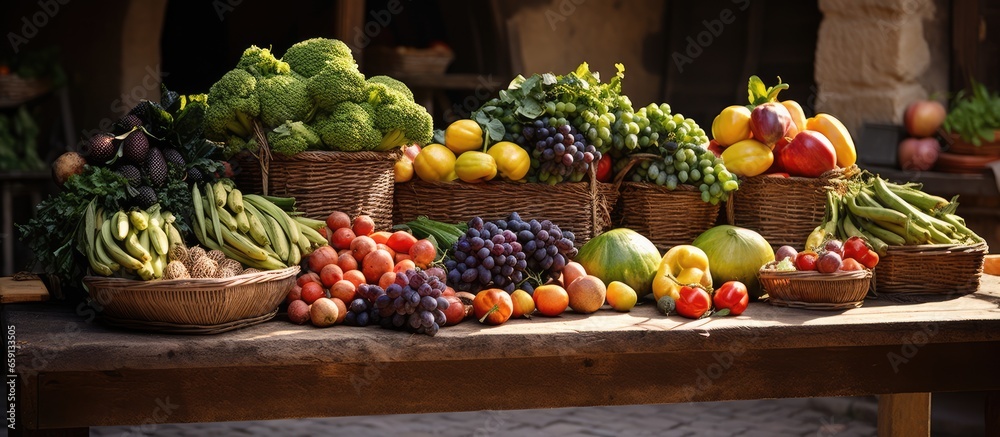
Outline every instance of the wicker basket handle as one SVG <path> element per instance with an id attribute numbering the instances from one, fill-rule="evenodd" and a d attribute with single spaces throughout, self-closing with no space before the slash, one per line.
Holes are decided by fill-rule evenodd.
<path id="1" fill-rule="evenodd" d="M 272 158 L 268 141 L 259 120 L 253 119 L 253 134 L 257 141 L 259 146 L 259 153 L 252 155 L 257 159 L 261 169 L 262 187 L 262 195 L 269 195 L 269 189 L 268 185 L 269 177 L 269 165 Z"/>
<path id="2" fill-rule="evenodd" d="M 615 191 L 619 190 L 621 183 L 623 183 L 625 175 L 630 171 L 630 169 L 640 162 L 653 159 L 660 158 L 660 155 L 649 153 L 638 153 L 627 156 L 631 157 L 629 161 L 615 177 L 613 181 Z"/>

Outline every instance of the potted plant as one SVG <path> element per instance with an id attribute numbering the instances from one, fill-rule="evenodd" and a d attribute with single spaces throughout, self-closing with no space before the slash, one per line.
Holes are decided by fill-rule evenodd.
<path id="1" fill-rule="evenodd" d="M 990 92 L 984 85 L 973 80 L 971 86 L 972 92 L 968 94 L 963 90 L 959 92 L 953 102 L 952 107 L 943 124 L 945 131 L 949 133 L 951 141 L 950 152 L 959 154 L 1000 156 L 1000 94 Z"/>

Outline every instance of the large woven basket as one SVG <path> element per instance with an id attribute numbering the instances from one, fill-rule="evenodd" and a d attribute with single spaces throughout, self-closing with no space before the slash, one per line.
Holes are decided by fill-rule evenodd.
<path id="1" fill-rule="evenodd" d="M 839 310 L 860 307 L 871 285 L 873 274 L 872 270 L 844 271 L 826 274 L 813 271 L 777 271 L 766 265 L 758 273 L 758 278 L 772 305 L 797 308 L 824 310 Z"/>
<path id="2" fill-rule="evenodd" d="M 644 159 L 656 159 L 659 155 L 647 154 L 634 154 L 628 165 L 620 170 L 615 180 L 616 186 L 620 186 L 620 200 L 621 208 L 616 215 L 616 223 L 633 230 L 648 238 L 660 251 L 665 251 L 676 245 L 689 244 L 703 232 L 714 226 L 718 217 L 720 206 L 703 201 L 699 190 L 694 186 L 685 184 L 679 185 L 674 191 L 652 183 L 638 182 L 622 182 L 631 167 Z"/>
<path id="3" fill-rule="evenodd" d="M 881 293 L 894 293 L 962 295 L 978 291 L 984 266 L 984 260 L 989 248 L 985 242 L 973 245 L 936 245 L 890 246 L 875 268 L 877 291 Z"/>
<path id="4" fill-rule="evenodd" d="M 92 299 L 110 324 L 145 330 L 167 332 L 212 333 L 238 328 L 270 319 L 294 283 L 299 267 L 293 266 L 286 269 L 253 273 L 218 279 L 183 279 L 143 281 L 95 276 L 86 276 L 83 280 Z"/>
<path id="5" fill-rule="evenodd" d="M 727 205 L 727 219 L 730 224 L 750 229 L 758 232 L 774 247 L 785 245 L 800 247 L 804 244 L 809 234 L 822 222 L 825 212 L 827 191 L 841 189 L 846 179 L 860 172 L 856 165 L 846 169 L 837 169 L 826 172 L 818 178 L 762 176 L 741 178 L 739 189 L 733 193 Z"/>
<path id="6" fill-rule="evenodd" d="M 377 229 L 388 229 L 392 224 L 394 181 L 394 164 L 401 154 L 397 151 L 391 152 L 370 152 L 305 151 L 291 156 L 269 153 L 265 135 L 257 135 L 258 143 L 263 144 L 257 157 L 246 152 L 237 158 L 241 171 L 235 177 L 236 182 L 242 189 L 271 195 L 296 198 L 296 210 L 302 211 L 307 217 L 322 219 L 334 211 L 341 211 L 352 217 L 363 214 L 371 216 Z"/>
<path id="7" fill-rule="evenodd" d="M 397 184 L 394 199 L 394 222 L 401 223 L 411 221 L 422 215 L 434 220 L 452 223 L 465 222 L 475 216 L 488 220 L 505 219 L 512 212 L 518 212 L 523 219 L 548 219 L 565 231 L 573 231 L 577 247 L 611 226 L 611 210 L 617 200 L 617 192 L 612 184 L 589 182 L 570 182 L 551 185 L 539 183 L 523 183 L 499 181 L 473 184 L 460 182 L 432 182 L 414 180 L 406 183 Z"/>
<path id="8" fill-rule="evenodd" d="M 714 226 L 719 213 L 720 206 L 704 202 L 698 189 L 689 185 L 680 185 L 673 191 L 664 187 L 649 183 L 625 182 L 621 191 L 621 226 L 629 228 L 647 237 L 663 252 L 676 245 L 689 244 L 703 232 Z"/>

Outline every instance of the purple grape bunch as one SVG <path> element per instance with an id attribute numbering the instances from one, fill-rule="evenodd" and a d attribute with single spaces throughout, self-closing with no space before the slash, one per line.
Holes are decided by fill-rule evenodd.
<path id="1" fill-rule="evenodd" d="M 384 289 L 377 285 L 363 284 L 358 287 L 358 297 L 349 303 L 345 324 L 356 326 L 366 326 L 370 324 L 376 324 L 386 329 L 402 330 L 434 336 L 446 322 L 445 311 L 450 304 L 442 295 L 446 288 L 444 271 L 438 267 L 425 270 L 412 269 L 397 274 L 394 282 Z"/>

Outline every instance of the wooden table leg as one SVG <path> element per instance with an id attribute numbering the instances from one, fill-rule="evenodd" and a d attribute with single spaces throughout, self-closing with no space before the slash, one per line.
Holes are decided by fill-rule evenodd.
<path id="1" fill-rule="evenodd" d="M 1000 391 L 991 391 L 987 393 L 985 411 L 986 409 L 985 421 L 985 435 L 992 436 L 1000 435 Z"/>
<path id="2" fill-rule="evenodd" d="M 900 394 L 878 395 L 878 436 L 883 437 L 922 436 L 930 436 L 931 393 L 904 393 Z"/>

